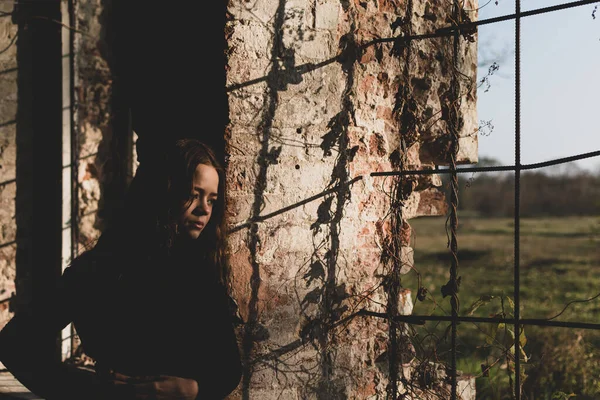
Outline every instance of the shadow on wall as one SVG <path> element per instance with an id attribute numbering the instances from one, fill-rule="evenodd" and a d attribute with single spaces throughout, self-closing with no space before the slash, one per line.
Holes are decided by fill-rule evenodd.
<path id="1" fill-rule="evenodd" d="M 278 102 L 277 90 L 282 90 L 286 87 L 279 78 L 278 74 L 279 70 L 277 59 L 282 56 L 284 60 L 291 54 L 280 54 L 280 49 L 284 49 L 281 34 L 283 26 L 285 9 L 285 0 L 280 0 L 275 16 L 273 45 L 271 51 L 272 66 L 267 79 L 268 86 L 267 93 L 267 99 L 262 110 L 261 120 L 257 133 L 260 139 L 261 147 L 256 161 L 259 167 L 254 194 L 254 199 L 251 209 L 251 218 L 259 217 L 264 205 L 264 194 L 267 183 L 267 173 L 269 165 L 276 162 L 282 148 L 270 148 L 269 137 Z M 260 241 L 258 233 L 259 226 L 255 223 L 250 226 L 247 238 L 250 255 L 250 263 L 252 270 L 250 281 L 251 292 L 248 307 L 248 319 L 243 331 L 242 346 L 243 367 L 242 388 L 242 398 L 246 400 L 250 399 L 250 386 L 254 365 L 252 361 L 252 356 L 254 349 L 254 343 L 268 338 L 268 331 L 258 323 L 258 317 L 259 301 L 258 296 L 261 280 L 259 263 L 257 259 L 258 248 Z"/>
<path id="2" fill-rule="evenodd" d="M 347 130 L 354 118 L 354 110 L 350 95 L 354 82 L 353 68 L 357 57 L 354 38 L 349 35 L 344 37 L 340 46 L 345 49 L 342 56 L 323 63 L 318 67 L 343 60 L 343 68 L 346 73 L 346 84 L 341 111 L 331 119 L 328 125 L 329 130 L 323 137 L 321 148 L 325 156 L 331 156 L 333 147 L 338 150 L 329 185 L 330 189 L 297 204 L 262 217 L 260 213 L 263 208 L 269 166 L 278 162 L 282 147 L 270 147 L 269 138 L 278 103 L 277 91 L 286 90 L 289 83 L 300 83 L 302 74 L 312 69 L 301 70 L 295 67 L 294 50 L 284 48 L 281 35 L 285 10 L 285 0 L 280 0 L 275 19 L 275 35 L 271 52 L 272 67 L 265 79 L 267 83 L 267 100 L 263 109 L 258 133 L 262 145 L 256 161 L 259 166 L 250 221 L 233 229 L 248 228 L 248 245 L 252 270 L 248 320 L 243 331 L 244 376 L 242 382 L 242 397 L 249 400 L 252 375 L 256 368 L 272 368 L 285 375 L 278 367 L 287 364 L 283 357 L 305 345 L 311 345 L 319 350 L 318 360 L 319 368 L 313 373 L 307 371 L 306 394 L 316 394 L 319 398 L 328 399 L 346 398 L 345 385 L 335 380 L 335 338 L 330 330 L 348 308 L 342 303 L 348 296 L 344 284 L 338 284 L 336 280 L 338 263 L 340 224 L 346 204 L 350 198 L 350 186 L 348 172 L 349 164 L 356 153 L 357 148 L 348 148 Z M 257 256 L 260 242 L 258 222 L 320 197 L 324 197 L 318 209 L 317 221 L 312 225 L 313 235 L 323 237 L 320 243 L 315 242 L 309 270 L 303 277 L 306 286 L 316 286 L 301 300 L 301 313 L 305 323 L 301 331 L 301 338 L 261 356 L 254 357 L 255 343 L 267 340 L 269 336 L 267 329 L 258 322 L 258 296 L 260 285 L 260 266 Z M 276 60 L 283 60 L 285 68 L 281 68 Z"/>

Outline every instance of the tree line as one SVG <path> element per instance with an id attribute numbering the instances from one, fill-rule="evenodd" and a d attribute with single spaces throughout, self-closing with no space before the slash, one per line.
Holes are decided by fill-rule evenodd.
<path id="1" fill-rule="evenodd" d="M 520 216 L 525 217 L 573 216 L 581 216 L 600 215 L 600 170 L 595 173 L 573 167 L 560 167 L 525 171 L 521 171 L 519 189 L 515 184 L 515 172 L 460 173 L 458 177 L 459 189 L 459 212 L 467 212 L 486 217 L 513 217 L 515 209 L 515 190 L 519 190 L 520 204 Z M 477 166 L 501 165 L 498 161 L 491 159 L 481 159 Z M 443 188 L 449 197 L 450 179 L 447 174 L 443 174 Z"/>

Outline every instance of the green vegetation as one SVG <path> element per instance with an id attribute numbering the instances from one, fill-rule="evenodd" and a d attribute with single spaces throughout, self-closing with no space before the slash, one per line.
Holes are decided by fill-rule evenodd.
<path id="1" fill-rule="evenodd" d="M 520 178 L 520 213 L 521 217 L 574 216 L 600 215 L 600 173 L 594 174 L 584 171 L 573 171 L 569 173 L 538 171 L 523 171 Z M 492 172 L 494 173 L 459 174 L 459 204 L 463 210 L 471 210 L 481 216 L 494 217 L 512 217 L 514 213 L 514 199 L 515 181 L 513 172 Z M 449 195 L 448 177 L 444 176 L 445 189 Z"/>
<path id="2" fill-rule="evenodd" d="M 540 217 L 520 219 L 520 313 L 522 318 L 550 318 L 560 313 L 569 302 L 589 299 L 600 294 L 600 217 L 569 217 L 551 218 Z M 600 331 L 565 328 L 526 326 L 519 338 L 525 349 L 520 358 L 524 373 L 522 378 L 524 399 L 536 399 L 571 398 L 580 400 L 600 398 Z M 487 316 L 501 315 L 512 316 L 514 296 L 514 218 L 480 218 L 459 213 L 458 236 L 460 289 L 460 315 Z M 510 349 L 514 341 L 513 326 L 461 323 L 458 328 L 458 369 L 477 376 L 478 399 L 511 399 L 510 373 L 512 366 Z M 415 270 L 402 278 L 402 286 L 411 289 L 415 303 L 413 314 L 450 315 L 449 298 L 442 298 L 440 289 L 448 280 L 450 257 L 444 217 L 424 217 L 409 221 L 413 229 L 412 242 Z M 432 346 L 436 346 L 435 357 L 448 362 L 450 343 L 446 323 L 428 323 L 423 327 L 414 326 L 421 358 L 432 357 Z M 591 301 L 571 303 L 555 320 L 600 323 L 600 296 Z M 423 302 L 415 300 L 418 287 L 418 275 L 420 273 L 422 285 L 429 293 Z"/>

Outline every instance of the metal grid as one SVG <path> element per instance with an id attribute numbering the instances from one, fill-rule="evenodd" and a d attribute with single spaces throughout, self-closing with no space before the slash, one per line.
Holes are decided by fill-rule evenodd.
<path id="1" fill-rule="evenodd" d="M 458 322 L 485 323 L 503 323 L 513 325 L 515 332 L 520 332 L 522 326 L 543 326 L 600 330 L 600 324 L 553 321 L 558 315 L 549 319 L 522 319 L 519 312 L 520 304 L 520 177 L 521 171 L 538 169 L 594 157 L 600 156 L 600 150 L 532 164 L 521 164 L 521 133 L 520 117 L 521 109 L 521 66 L 520 54 L 521 18 L 572 8 L 599 2 L 596 0 L 584 0 L 521 12 L 520 0 L 516 0 L 515 13 L 508 15 L 460 24 L 439 29 L 431 33 L 377 39 L 359 46 L 362 49 L 379 43 L 406 43 L 417 40 L 445 37 L 452 37 L 454 50 L 453 63 L 457 62 L 458 43 L 462 35 L 471 33 L 478 26 L 511 20 L 515 20 L 515 119 L 515 165 L 481 167 L 457 167 L 454 161 L 457 150 L 458 133 L 456 113 L 451 118 L 450 136 L 453 142 L 450 167 L 446 169 L 408 170 L 369 173 L 371 177 L 428 175 L 439 174 L 451 174 L 452 191 L 450 201 L 451 208 L 450 247 L 453 256 L 450 268 L 450 280 L 446 286 L 452 308 L 452 316 L 407 315 L 394 315 L 391 319 L 397 322 L 423 326 L 427 321 L 443 321 L 451 323 L 451 400 L 457 400 L 456 340 Z M 514 298 L 515 305 L 514 318 L 480 317 L 459 316 L 457 288 L 458 248 L 456 237 L 457 215 L 457 174 L 480 172 L 499 172 L 510 171 L 515 173 L 514 214 Z M 235 232 L 340 190 L 363 179 L 363 176 L 358 176 L 344 183 L 271 213 L 255 217 L 230 229 L 230 233 Z M 363 316 L 390 319 L 390 314 L 361 310 L 338 322 L 337 325 L 357 316 Z M 521 400 L 520 385 L 520 358 L 516 355 L 514 390 L 516 400 Z M 306 72 L 340 60 L 344 54 L 322 63 L 307 65 L 298 68 L 298 72 Z M 230 86 L 227 91 L 254 84 L 265 78 L 259 78 L 254 80 Z M 520 354 L 520 341 L 515 339 L 515 355 Z M 454 13 L 460 12 L 458 2 L 454 1 Z M 456 100 L 458 96 L 456 89 L 453 94 Z M 392 398 L 397 399 L 397 393 Z"/>
<path id="2" fill-rule="evenodd" d="M 591 0 L 584 0 L 523 12 L 522 13 L 520 0 L 515 0 L 515 10 L 514 14 L 451 26 L 437 30 L 433 33 L 400 38 L 385 39 L 381 41 L 408 41 L 447 36 L 452 36 L 454 40 L 453 62 L 457 62 L 458 43 L 462 34 L 471 32 L 477 26 L 515 19 L 515 165 L 494 167 L 475 167 L 457 168 L 455 161 L 458 138 L 456 115 L 450 114 L 450 134 L 452 142 L 451 162 L 448 169 L 383 172 L 369 174 L 373 176 L 399 176 L 437 174 L 441 173 L 450 174 L 452 188 L 450 202 L 450 250 L 453 256 L 449 272 L 450 280 L 442 289 L 444 297 L 449 294 L 452 316 L 427 316 L 423 315 L 395 316 L 393 320 L 413 324 L 423 324 L 427 321 L 447 321 L 451 323 L 451 400 L 457 400 L 456 336 L 458 322 L 503 323 L 513 325 L 515 334 L 515 361 L 514 399 L 520 400 L 521 374 L 520 358 L 521 346 L 518 338 L 522 326 L 529 325 L 592 329 L 600 330 L 600 324 L 551 321 L 551 319 L 521 319 L 520 313 L 520 171 L 542 168 L 548 166 L 599 156 L 600 151 L 596 151 L 540 163 L 527 165 L 521 164 L 521 126 L 520 122 L 521 106 L 521 18 L 585 5 L 598 2 Z M 514 208 L 514 318 L 493 318 L 459 317 L 458 312 L 458 299 L 457 270 L 458 264 L 456 235 L 457 217 L 457 174 L 469 172 L 495 172 L 497 171 L 513 171 L 515 175 Z M 361 311 L 362 314 L 383 318 L 390 318 L 386 314 Z M 454 89 L 456 84 L 453 76 L 451 88 L 454 103 L 458 98 L 458 93 Z M 455 21 L 458 21 L 459 1 L 454 1 Z M 394 392 L 393 399 L 398 396 Z"/>

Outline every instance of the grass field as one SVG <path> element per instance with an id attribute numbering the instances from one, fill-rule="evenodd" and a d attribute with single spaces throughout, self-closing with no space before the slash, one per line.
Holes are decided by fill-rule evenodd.
<path id="1" fill-rule="evenodd" d="M 569 217 L 563 218 L 524 219 L 520 220 L 520 318 L 550 318 L 562 312 L 555 320 L 600 323 L 600 297 L 584 302 L 600 293 L 600 217 Z M 524 397 L 531 399 L 562 398 L 560 393 L 577 395 L 576 399 L 600 399 L 600 331 L 527 326 L 521 340 L 524 345 L 523 364 Z M 491 316 L 503 311 L 512 317 L 511 305 L 514 300 L 514 220 L 459 216 L 458 236 L 460 289 L 460 315 Z M 478 399 L 499 399 L 510 398 L 509 365 L 504 357 L 512 342 L 511 327 L 461 323 L 458 329 L 458 367 L 465 373 L 482 375 L 481 365 L 493 365 L 487 377 L 477 377 Z M 422 302 L 415 300 L 413 314 L 449 315 L 450 311 L 448 298 L 443 299 L 439 288 L 448 281 L 450 258 L 444 217 L 425 217 L 409 221 L 413 229 L 414 267 L 422 277 L 422 284 L 428 291 L 428 298 Z M 417 329 L 417 340 L 423 340 L 423 351 L 432 346 L 437 347 L 437 354 L 448 359 L 449 340 L 443 340 L 447 325 L 430 323 Z M 418 287 L 417 273 L 413 271 L 402 278 L 402 286 L 412 290 L 414 300 Z M 470 307 L 479 300 L 480 306 L 474 310 Z"/>

